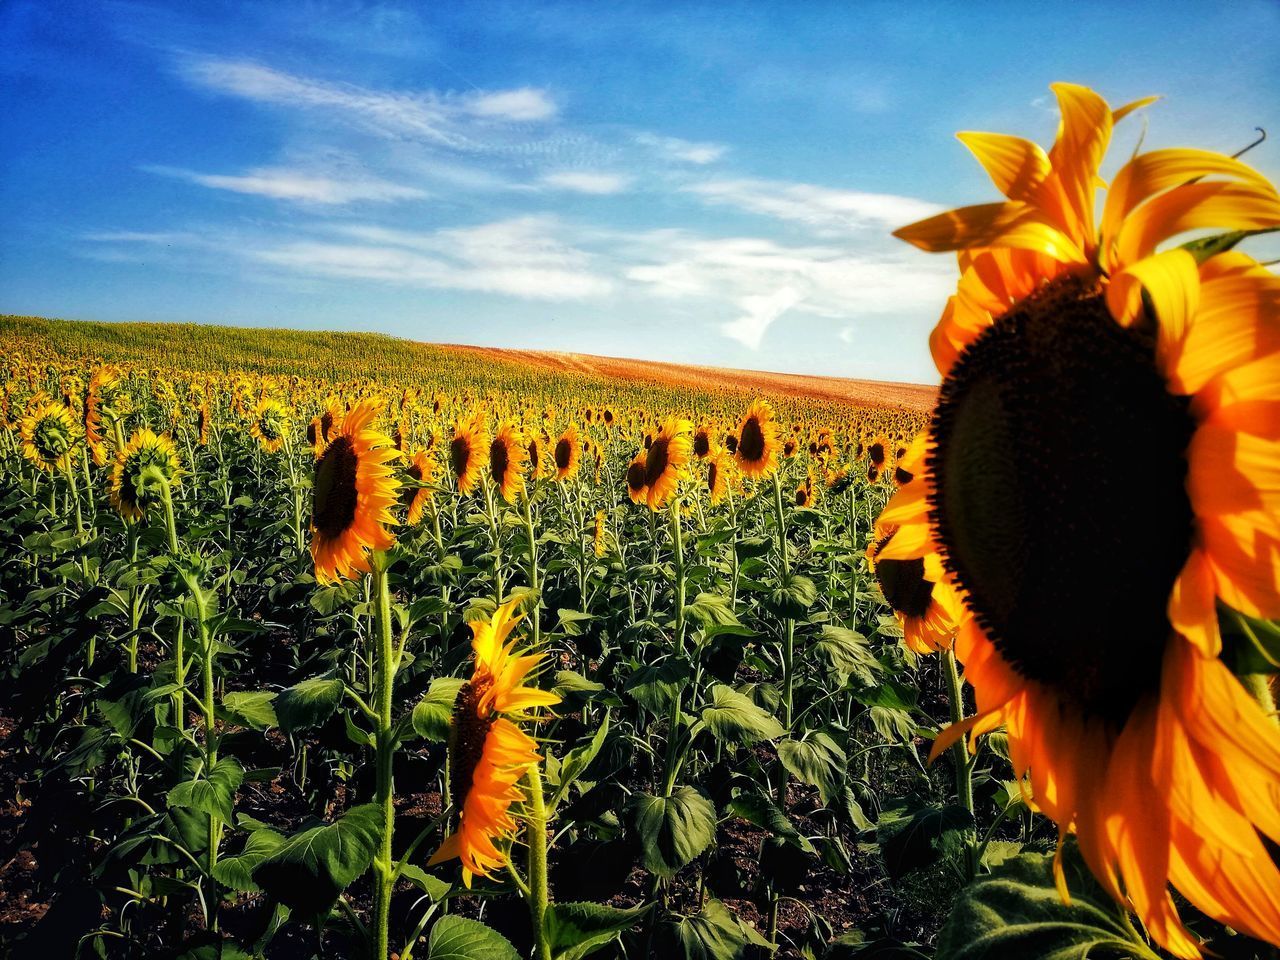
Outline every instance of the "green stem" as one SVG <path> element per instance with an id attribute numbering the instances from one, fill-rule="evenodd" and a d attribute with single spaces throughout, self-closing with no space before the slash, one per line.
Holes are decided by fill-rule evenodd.
<path id="1" fill-rule="evenodd" d="M 686 590 L 682 535 L 679 501 L 678 497 L 673 499 L 670 510 L 675 588 L 674 656 L 678 660 L 684 656 L 684 631 Z M 671 796 L 677 768 L 675 761 L 683 689 L 679 688 L 673 697 L 668 713 L 668 738 L 665 763 L 664 796 Z"/>
<path id="2" fill-rule="evenodd" d="M 387 577 L 388 560 L 385 554 L 374 555 L 372 566 L 375 601 L 376 679 L 377 683 L 375 709 L 377 715 L 376 744 L 376 801 L 383 814 L 381 845 L 373 863 L 375 882 L 374 927 L 374 960 L 385 960 L 388 956 L 391 894 L 394 886 L 394 863 L 392 857 L 392 843 L 394 826 L 393 783 L 393 759 L 395 746 L 392 715 L 395 663 L 392 633 L 390 592 Z"/>
<path id="3" fill-rule="evenodd" d="M 959 801 L 972 818 L 974 812 L 974 804 L 972 788 L 972 766 L 968 750 L 968 735 L 962 735 L 951 748 L 953 759 L 956 769 L 956 788 Z M 964 718 L 963 690 L 954 652 L 948 649 L 943 651 L 944 670 L 947 681 L 952 723 L 961 723 Z M 966 862 L 969 880 L 977 873 L 976 846 L 971 842 L 967 845 Z"/>
<path id="4" fill-rule="evenodd" d="M 550 899 L 547 875 L 547 818 L 544 801 L 540 770 L 536 763 L 529 768 L 526 778 L 528 786 L 528 806 L 526 832 L 528 848 L 528 876 L 530 915 L 536 944 L 534 957 L 538 960 L 551 960 L 551 947 L 544 934 L 544 919 Z"/>
<path id="5" fill-rule="evenodd" d="M 523 518 L 528 544 L 528 580 L 533 596 L 529 613 L 532 626 L 532 643 L 535 648 L 540 644 L 540 618 L 539 614 L 540 602 L 540 583 L 536 534 L 533 521 L 530 491 L 526 490 L 523 506 Z"/>
<path id="6" fill-rule="evenodd" d="M 1273 722 L 1280 724 L 1280 717 L 1277 713 L 1277 707 L 1275 698 L 1270 686 L 1270 674 L 1247 674 L 1239 678 L 1242 684 L 1252 697 L 1256 700 L 1263 711 Z"/>
<path id="7" fill-rule="evenodd" d="M 782 623 L 783 631 L 783 726 L 790 732 L 793 723 L 794 703 L 794 619 L 785 616 Z M 775 518 L 775 531 L 781 581 L 785 587 L 790 581 L 790 570 L 780 471 L 773 473 L 773 498 Z M 784 767 L 779 774 L 778 802 L 785 810 L 788 775 Z"/>

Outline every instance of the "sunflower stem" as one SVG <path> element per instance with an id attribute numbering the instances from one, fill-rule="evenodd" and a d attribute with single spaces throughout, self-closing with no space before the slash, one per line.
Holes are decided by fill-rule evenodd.
<path id="1" fill-rule="evenodd" d="M 1247 691 L 1257 702 L 1272 723 L 1280 724 L 1280 714 L 1277 714 L 1277 707 L 1275 698 L 1270 685 L 1270 674 L 1247 674 L 1239 678 Z"/>
<path id="2" fill-rule="evenodd" d="M 532 513 L 532 494 L 527 488 L 523 498 L 523 518 L 528 544 L 528 579 L 532 595 L 530 617 L 532 628 L 532 642 L 535 648 L 540 642 L 539 589 L 540 591 L 537 542 Z"/>
<path id="3" fill-rule="evenodd" d="M 678 661 L 684 656 L 684 631 L 686 587 L 679 496 L 672 499 L 670 510 L 675 590 L 674 656 Z M 676 756 L 677 733 L 681 711 L 682 689 L 677 689 L 668 711 L 668 738 L 664 771 L 664 796 L 671 796 L 677 771 Z"/>
<path id="4" fill-rule="evenodd" d="M 550 901 L 547 874 L 547 817 L 543 795 L 542 780 L 539 766 L 535 763 L 529 768 L 526 778 L 528 785 L 528 806 L 526 830 L 526 837 L 528 848 L 528 877 L 530 913 L 536 947 L 534 957 L 538 960 L 551 960 L 551 946 L 545 935 L 544 918 Z"/>
<path id="5" fill-rule="evenodd" d="M 794 620 L 784 615 L 783 622 L 783 726 L 790 733 L 793 722 L 794 698 Z M 790 571 L 780 471 L 775 471 L 772 477 L 776 535 L 781 584 L 784 589 L 789 586 Z M 779 767 L 777 796 L 779 806 L 786 810 L 786 797 L 789 775 L 785 767 Z"/>
<path id="6" fill-rule="evenodd" d="M 969 759 L 967 735 L 962 735 L 951 748 L 956 770 L 956 788 L 959 801 L 972 819 L 974 812 L 974 804 L 972 788 L 972 764 Z M 942 652 L 953 724 L 962 722 L 964 718 L 963 690 L 954 651 L 947 649 Z M 976 875 L 977 867 L 976 856 L 977 846 L 970 840 L 966 847 L 966 859 L 967 879 L 971 879 Z"/>
<path id="7" fill-rule="evenodd" d="M 392 714 L 395 665 L 392 635 L 390 590 L 387 578 L 388 561 L 386 555 L 380 552 L 374 554 L 371 566 L 375 598 L 375 625 L 377 688 L 376 704 L 376 802 L 382 811 L 383 819 L 380 849 L 374 858 L 375 913 L 373 931 L 374 945 L 373 960 L 387 960 L 389 944 L 390 899 L 395 880 L 392 844 L 394 825 L 393 784 L 393 756 L 395 747 Z"/>

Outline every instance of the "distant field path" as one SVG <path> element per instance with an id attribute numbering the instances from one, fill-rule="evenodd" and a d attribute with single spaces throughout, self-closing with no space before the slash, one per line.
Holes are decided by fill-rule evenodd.
<path id="1" fill-rule="evenodd" d="M 851 379 L 688 365 L 597 356 L 565 352 L 518 350 L 447 344 L 441 346 L 492 360 L 520 363 L 552 373 L 576 373 L 581 375 L 658 384 L 665 386 L 690 386 L 713 390 L 736 390 L 867 405 L 898 406 L 912 411 L 929 412 L 936 400 L 937 388 L 929 385 Z"/>

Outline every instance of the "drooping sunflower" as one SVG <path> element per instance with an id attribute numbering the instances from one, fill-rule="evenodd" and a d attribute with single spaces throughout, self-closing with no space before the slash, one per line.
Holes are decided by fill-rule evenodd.
<path id="1" fill-rule="evenodd" d="M 149 481 L 148 468 L 155 467 L 171 486 L 180 482 L 181 466 L 174 444 L 167 435 L 157 435 L 150 428 L 144 427 L 134 431 L 123 449 L 117 452 L 110 479 L 110 501 L 126 522 L 137 522 L 145 513 L 163 502 L 163 496 L 158 487 Z"/>
<path id="2" fill-rule="evenodd" d="M 103 365 L 95 367 L 91 374 L 84 408 L 84 424 L 86 443 L 94 464 L 99 467 L 105 466 L 108 461 L 108 451 L 103 433 L 104 419 L 108 411 L 110 396 L 121 376 L 118 368 Z"/>
<path id="3" fill-rule="evenodd" d="M 693 442 L 693 453 L 699 459 L 705 460 L 715 452 L 716 444 L 708 427 L 700 427 L 695 431 Z"/>
<path id="4" fill-rule="evenodd" d="M 535 479 L 542 477 L 545 457 L 544 443 L 533 429 L 526 435 L 527 439 L 526 446 L 526 461 L 530 478 Z"/>
<path id="5" fill-rule="evenodd" d="M 430 859 L 429 866 L 455 858 L 461 859 L 464 884 L 469 887 L 474 876 L 486 877 L 507 863 L 507 853 L 497 845 L 510 840 L 518 826 L 509 808 L 526 797 L 518 782 L 540 758 L 536 741 L 517 724 L 537 719 L 541 709 L 559 703 L 559 696 L 524 683 L 547 655 L 520 653 L 517 640 L 507 640 L 521 618 L 515 611 L 516 599 L 503 603 L 490 620 L 472 621 L 474 661 L 472 676 L 461 686 L 454 707 L 450 730 L 449 755 L 451 787 L 459 813 L 457 827 Z"/>
<path id="6" fill-rule="evenodd" d="M 328 444 L 330 435 L 335 423 L 341 420 L 342 414 L 342 407 L 337 401 L 330 401 L 322 412 L 311 420 L 307 429 L 307 440 L 312 446 L 314 458 L 318 459 L 323 453 Z"/>
<path id="7" fill-rule="evenodd" d="M 467 417 L 461 417 L 455 423 L 450 448 L 450 464 L 459 492 L 465 495 L 471 493 L 479 481 L 489 443 L 489 437 L 483 414 L 477 413 Z"/>
<path id="8" fill-rule="evenodd" d="M 632 502 L 637 504 L 645 502 L 647 494 L 646 471 L 646 452 L 642 449 L 629 464 L 625 474 L 628 495 Z"/>
<path id="9" fill-rule="evenodd" d="M 378 397 L 361 400 L 331 429 L 330 442 L 314 466 L 311 552 L 318 582 L 325 584 L 370 571 L 369 552 L 386 550 L 395 544 L 395 536 L 386 528 L 397 523 L 391 511 L 398 499 L 400 482 L 389 462 L 400 456 L 388 436 L 372 424 L 385 405 Z"/>
<path id="10" fill-rule="evenodd" d="M 582 450 L 576 426 L 571 422 L 557 440 L 552 451 L 552 457 L 555 469 L 554 477 L 558 482 L 572 479 L 579 471 Z"/>
<path id="11" fill-rule="evenodd" d="M 739 425 L 735 439 L 734 454 L 741 473 L 749 479 L 756 480 L 767 478 L 777 469 L 779 445 L 774 413 L 770 404 L 762 399 L 752 402 Z"/>
<path id="12" fill-rule="evenodd" d="M 201 399 L 197 412 L 197 441 L 200 446 L 208 446 L 211 424 L 211 412 L 209 404 L 207 400 Z"/>
<path id="13" fill-rule="evenodd" d="M 249 432 L 259 443 L 267 453 L 277 453 L 284 445 L 289 424 L 287 411 L 283 404 L 274 398 L 265 397 L 257 403 L 252 412 Z"/>
<path id="14" fill-rule="evenodd" d="M 681 480 L 687 479 L 686 466 L 692 456 L 693 440 L 693 426 L 691 421 L 673 416 L 666 419 L 652 443 L 645 457 L 645 471 L 646 501 L 651 510 L 661 509 L 676 491 Z"/>
<path id="15" fill-rule="evenodd" d="M 1132 906 L 1157 941 L 1178 958 L 1198 958 L 1200 945 L 1178 918 L 1169 885 L 1206 914 L 1252 936 L 1280 945 L 1280 873 L 1263 838 L 1280 842 L 1280 731 L 1222 661 L 1217 604 L 1260 618 L 1280 616 L 1280 279 L 1245 255 L 1214 246 L 1157 248 L 1188 229 L 1254 230 L 1280 226 L 1280 195 L 1261 175 L 1236 159 L 1200 150 L 1161 150 L 1135 155 L 1114 177 L 1095 225 L 1098 171 L 1115 123 L 1146 100 L 1114 111 L 1087 87 L 1057 84 L 1062 122 L 1051 152 L 1020 138 L 994 134 L 960 134 L 1008 200 L 956 210 L 899 230 L 897 235 L 927 250 L 958 251 L 961 278 L 929 342 L 944 383 L 926 436 L 927 457 L 880 518 L 897 529 L 875 560 L 919 558 L 934 543 L 971 616 L 959 629 L 954 649 L 976 694 L 978 714 L 937 738 L 936 753 L 971 728 L 977 734 L 1005 724 L 1016 774 L 1028 774 L 1035 803 L 1066 832 L 1076 833 L 1084 859 L 1113 897 Z"/>
<path id="16" fill-rule="evenodd" d="M 407 485 L 402 496 L 402 501 L 407 508 L 406 523 L 411 526 L 417 525 L 421 520 L 428 501 L 432 496 L 431 488 L 417 484 L 428 484 L 434 481 L 436 467 L 435 463 L 425 450 L 418 450 L 410 457 L 406 472 L 414 485 Z"/>
<path id="17" fill-rule="evenodd" d="M 796 506 L 802 508 L 811 507 L 814 499 L 814 488 L 812 475 L 808 475 L 806 479 L 797 486 L 794 496 L 794 501 Z"/>
<path id="18" fill-rule="evenodd" d="M 525 482 L 524 471 L 527 453 L 521 433 L 514 423 L 507 421 L 502 424 L 490 444 L 489 453 L 490 476 L 505 502 L 514 503 L 517 496 L 525 490 Z"/>
<path id="19" fill-rule="evenodd" d="M 21 449 L 24 457 L 43 472 L 51 473 L 55 470 L 64 471 L 70 469 L 75 457 L 75 442 L 77 435 L 76 421 L 68 407 L 60 402 L 45 402 L 36 406 L 20 420 Z"/>

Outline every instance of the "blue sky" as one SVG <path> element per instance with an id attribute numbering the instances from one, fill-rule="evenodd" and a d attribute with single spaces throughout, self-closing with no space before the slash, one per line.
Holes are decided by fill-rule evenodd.
<path id="1" fill-rule="evenodd" d="M 422 340 L 575 351 L 754 368 L 934 382 L 925 340 L 954 281 L 950 258 L 920 254 L 888 235 L 894 227 L 948 207 L 998 198 L 954 131 L 997 129 L 1051 142 L 1057 115 L 1047 84 L 1059 79 L 1091 84 L 1115 105 L 1154 92 L 1166 98 L 1116 133 L 1112 168 L 1145 132 L 1145 147 L 1195 145 L 1233 153 L 1266 126 L 1274 137 L 1247 158 L 1276 182 L 1280 174 L 1280 3 L 1197 3 L 781 4 L 246 2 L 4 2 L 0 10 L 0 311 L 109 320 L 172 320 L 385 332 Z"/>

